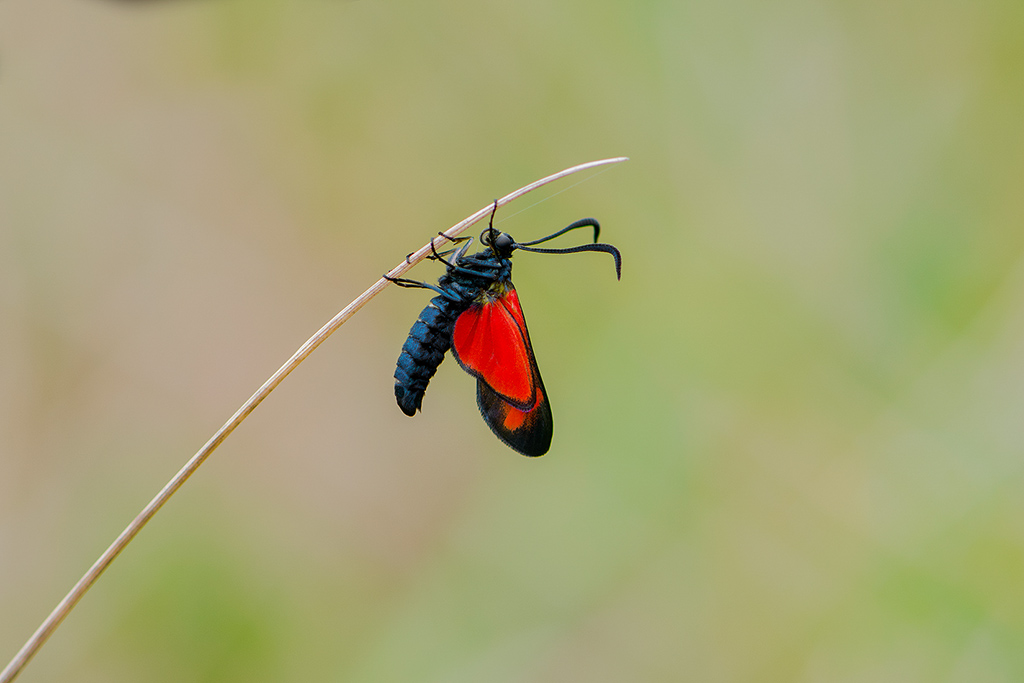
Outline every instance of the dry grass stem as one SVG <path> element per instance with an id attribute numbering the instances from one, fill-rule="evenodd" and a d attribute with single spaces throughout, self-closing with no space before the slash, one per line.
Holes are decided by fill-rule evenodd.
<path id="1" fill-rule="evenodd" d="M 238 410 L 179 471 L 130 523 L 96 561 L 54 609 L 0 674 L 0 683 L 12 682 L 97 579 L 156 513 L 227 437 L 286 376 L 290 373 L 324 341 L 372 298 L 391 283 L 382 277 L 341 311 L 298 349 Z M 544 185 L 584 170 L 625 161 L 625 156 L 580 164 L 538 180 L 513 192 L 498 200 L 498 206 L 504 205 Z M 387 274 L 391 277 L 399 277 L 431 253 L 432 243 L 439 247 L 448 240 L 439 236 L 404 260 Z M 490 214 L 494 203 L 490 203 L 443 233 L 449 238 L 455 237 Z"/>

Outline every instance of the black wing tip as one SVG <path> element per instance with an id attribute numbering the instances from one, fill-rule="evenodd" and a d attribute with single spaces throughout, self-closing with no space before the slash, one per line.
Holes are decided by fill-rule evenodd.
<path id="1" fill-rule="evenodd" d="M 531 458 L 537 458 L 543 456 L 550 450 L 551 436 L 550 431 L 547 435 L 547 439 L 543 441 L 539 439 L 535 442 L 527 439 L 522 439 L 517 442 L 512 438 L 508 438 L 515 434 L 508 435 L 500 433 L 492 427 L 492 430 L 499 439 L 507 446 L 521 455 Z"/>
<path id="2" fill-rule="evenodd" d="M 498 439 L 511 449 L 526 457 L 535 458 L 545 455 L 549 451 L 553 434 L 553 423 L 550 408 L 546 398 L 534 409 L 538 411 L 532 426 L 523 425 L 521 429 L 507 430 L 500 422 L 500 406 L 514 406 L 499 395 L 484 382 L 478 378 L 477 387 L 477 403 L 484 421 Z M 543 387 L 538 378 L 539 391 L 543 391 Z"/>

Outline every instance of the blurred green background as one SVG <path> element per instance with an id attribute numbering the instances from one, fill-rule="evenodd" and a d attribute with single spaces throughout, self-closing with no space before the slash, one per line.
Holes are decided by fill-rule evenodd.
<path id="1" fill-rule="evenodd" d="M 0 660 L 7 660 L 117 533 L 257 387 L 336 311 L 429 237 L 519 186 L 575 163 L 624 154 L 633 159 L 563 193 L 578 177 L 532 195 L 499 214 L 502 229 L 529 240 L 593 214 L 625 256 L 621 283 L 605 255 L 518 255 L 515 275 L 556 418 L 553 450 L 541 460 L 525 459 L 499 444 L 477 415 L 473 380 L 448 360 L 427 392 L 423 415 L 408 420 L 394 404 L 392 370 L 405 335 L 430 293 L 389 289 L 318 350 L 223 446 L 110 569 L 23 674 L 27 681 L 428 681 L 975 682 L 1024 680 L 1024 187 L 1024 4 L 991 0 L 907 1 L 390 2 L 319 0 L 4 0 L 0 5 Z M 433 280 L 441 269 L 424 263 L 411 274 Z"/>

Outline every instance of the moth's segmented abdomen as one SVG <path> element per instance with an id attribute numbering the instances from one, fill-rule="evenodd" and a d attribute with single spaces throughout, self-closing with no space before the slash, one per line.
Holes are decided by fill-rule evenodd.
<path id="1" fill-rule="evenodd" d="M 468 307 L 468 302 L 455 302 L 445 296 L 437 296 L 425 307 L 412 327 L 398 359 L 395 374 L 395 395 L 399 406 L 406 415 L 413 416 L 420 407 L 427 386 L 450 347 L 452 330 L 457 318 Z"/>

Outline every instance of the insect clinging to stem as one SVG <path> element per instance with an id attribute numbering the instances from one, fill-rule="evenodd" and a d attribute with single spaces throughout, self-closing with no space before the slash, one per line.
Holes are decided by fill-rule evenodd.
<path id="1" fill-rule="evenodd" d="M 384 277 L 402 287 L 429 289 L 437 293 L 420 314 L 402 348 L 395 372 L 395 392 L 397 403 L 406 415 L 413 416 L 420 407 L 426 388 L 449 348 L 460 366 L 477 379 L 477 402 L 485 422 L 500 440 L 523 455 L 534 457 L 544 455 L 550 447 L 553 429 L 551 411 L 516 290 L 511 279 L 511 255 L 517 250 L 550 254 L 565 254 L 588 251 L 606 252 L 614 258 L 617 278 L 621 278 L 621 254 L 615 246 L 597 242 L 601 225 L 593 218 L 583 218 L 544 238 L 519 244 L 509 235 L 494 228 L 495 201 L 487 228 L 479 236 L 485 249 L 467 256 L 473 238 L 455 238 L 454 242 L 467 241 L 459 248 L 439 253 L 434 248 L 431 258 L 441 261 L 447 269 L 435 285 L 409 279 Z M 564 249 L 539 248 L 535 246 L 584 226 L 594 228 L 594 242 Z"/>

